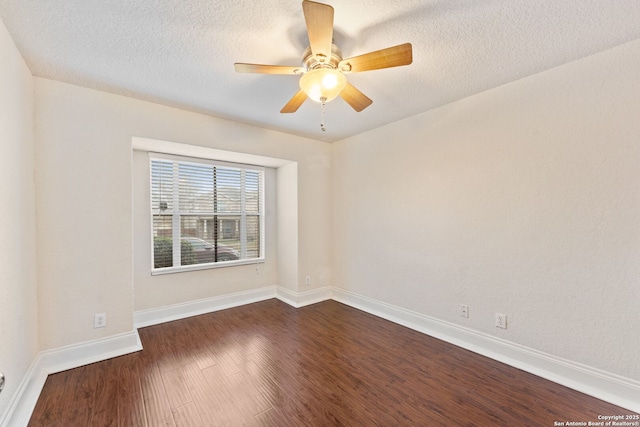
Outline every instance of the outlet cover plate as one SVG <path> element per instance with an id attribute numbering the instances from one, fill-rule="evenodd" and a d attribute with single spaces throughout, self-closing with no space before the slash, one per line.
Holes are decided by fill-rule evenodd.
<path id="1" fill-rule="evenodd" d="M 506 314 L 499 313 L 495 313 L 495 326 L 499 328 L 506 329 L 507 327 L 507 318 Z"/>
<path id="2" fill-rule="evenodd" d="M 107 317 L 106 313 L 96 313 L 94 316 L 94 328 L 101 328 L 106 327 L 107 321 Z"/>
<path id="3" fill-rule="evenodd" d="M 460 316 L 464 318 L 468 318 L 469 316 L 469 306 L 464 304 L 460 304 L 459 308 L 460 310 Z"/>

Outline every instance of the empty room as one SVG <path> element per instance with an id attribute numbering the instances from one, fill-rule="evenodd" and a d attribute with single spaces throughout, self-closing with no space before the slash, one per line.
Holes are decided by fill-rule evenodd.
<path id="1" fill-rule="evenodd" d="M 640 3 L 634 0 L 363 1 L 108 1 L 0 0 L 0 160 L 3 228 L 0 232 L 0 426 L 640 426 Z"/>

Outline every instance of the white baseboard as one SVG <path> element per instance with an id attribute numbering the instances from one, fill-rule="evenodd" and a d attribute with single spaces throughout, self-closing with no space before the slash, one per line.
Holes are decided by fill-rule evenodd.
<path id="1" fill-rule="evenodd" d="M 357 294 L 334 287 L 332 291 L 332 299 L 358 309 L 474 352 L 549 380 L 629 410 L 640 413 L 640 382 L 626 378 L 503 340 L 481 332 L 476 331 L 382 302 Z"/>
<path id="2" fill-rule="evenodd" d="M 137 330 L 133 331 L 95 340 L 71 345 L 55 349 L 40 352 L 41 364 L 42 368 L 47 374 L 51 374 L 97 362 L 120 356 L 142 350 L 142 345 Z"/>
<path id="3" fill-rule="evenodd" d="M 139 328 L 176 320 L 235 307 L 276 297 L 276 286 L 269 286 L 253 290 L 228 294 L 216 297 L 208 298 L 167 306 L 134 312 L 134 327 Z"/>
<path id="4" fill-rule="evenodd" d="M 48 375 L 65 370 L 123 355 L 143 349 L 138 334 L 135 330 L 131 332 L 45 351 L 38 353 L 13 397 L 8 408 L 0 422 L 0 427 L 26 426 L 31 416 Z"/>
<path id="5" fill-rule="evenodd" d="M 31 364 L 28 370 L 11 399 L 7 409 L 0 419 L 0 427 L 26 426 L 34 409 L 47 377 L 47 373 L 41 368 L 41 356 L 38 354 Z"/>
<path id="6" fill-rule="evenodd" d="M 331 287 L 326 287 L 300 292 L 296 292 L 278 285 L 277 290 L 276 298 L 296 308 L 300 308 L 306 306 L 331 299 Z"/>
<path id="7" fill-rule="evenodd" d="M 296 308 L 331 299 L 331 287 L 327 287 L 300 292 L 290 290 L 281 286 L 269 286 L 262 288 L 192 301 L 178 304 L 145 310 L 135 311 L 134 316 L 134 324 L 136 328 L 144 327 L 222 310 L 269 299 L 276 298 Z"/>

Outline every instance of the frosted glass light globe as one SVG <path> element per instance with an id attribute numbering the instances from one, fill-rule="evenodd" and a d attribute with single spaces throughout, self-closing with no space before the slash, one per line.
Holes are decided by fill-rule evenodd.
<path id="1" fill-rule="evenodd" d="M 309 71 L 301 76 L 299 83 L 300 87 L 307 95 L 311 99 L 317 102 L 322 102 L 323 98 L 326 103 L 336 98 L 344 88 L 347 82 L 345 75 L 338 70 L 327 68 L 319 68 Z"/>

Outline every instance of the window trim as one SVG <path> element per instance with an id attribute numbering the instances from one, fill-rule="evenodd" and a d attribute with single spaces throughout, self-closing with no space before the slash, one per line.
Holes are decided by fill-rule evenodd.
<path id="1" fill-rule="evenodd" d="M 149 174 L 148 172 L 149 186 L 148 212 L 150 219 L 150 236 L 151 240 L 150 249 L 150 267 L 151 275 L 159 275 L 202 270 L 222 268 L 245 265 L 249 265 L 265 263 L 266 257 L 266 245 L 265 241 L 266 227 L 266 208 L 265 203 L 266 199 L 265 195 L 266 191 L 266 170 L 265 166 L 223 161 L 210 158 L 206 158 L 175 155 L 149 151 L 148 156 Z M 152 182 L 153 180 L 151 166 L 153 160 L 165 160 L 189 163 L 204 164 L 220 167 L 258 171 L 262 173 L 262 191 L 260 195 L 260 210 L 259 214 L 260 220 L 260 257 L 256 258 L 227 261 L 222 261 L 210 263 L 193 264 L 158 268 L 155 268 L 154 261 L 154 224 L 153 217 L 158 209 L 153 209 L 152 203 Z M 174 213 L 173 221 L 179 223 L 181 215 Z M 242 200 L 243 205 L 246 201 Z"/>

